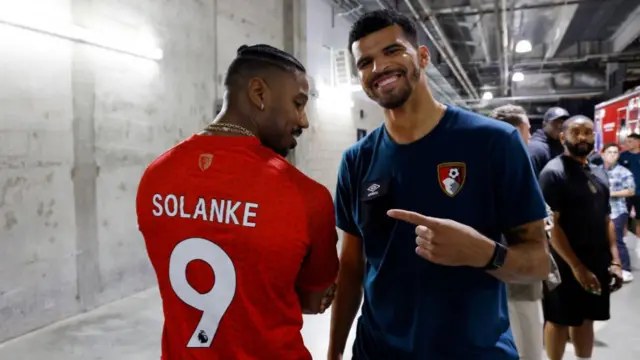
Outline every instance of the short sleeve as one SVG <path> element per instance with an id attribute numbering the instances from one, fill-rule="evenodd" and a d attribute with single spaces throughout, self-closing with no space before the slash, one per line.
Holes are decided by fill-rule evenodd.
<path id="1" fill-rule="evenodd" d="M 634 191 L 636 190 L 635 181 L 633 174 L 627 169 L 622 167 L 623 171 L 624 169 L 622 177 L 623 179 L 622 181 L 624 190 L 625 189 L 630 189 Z"/>
<path id="2" fill-rule="evenodd" d="M 309 252 L 302 265 L 302 267 L 297 279 L 296 285 L 304 290 L 313 291 L 319 291 L 324 290 L 334 283 L 337 277 L 339 263 L 337 249 L 337 234 L 335 222 L 335 217 L 332 199 L 328 190 L 321 186 L 317 185 L 322 189 L 313 194 L 313 197 L 306 202 L 308 207 L 307 213 L 308 218 L 308 234 L 310 245 Z"/>
<path id="3" fill-rule="evenodd" d="M 528 150 L 530 160 L 535 178 L 537 179 L 541 171 L 548 161 L 548 156 L 545 150 L 539 145 L 534 143 L 530 143 Z"/>
<path id="4" fill-rule="evenodd" d="M 348 152 L 344 152 L 338 172 L 337 185 L 335 195 L 335 207 L 337 227 L 349 234 L 359 236 L 360 233 L 355 221 L 353 201 L 355 192 L 352 183 L 351 165 L 349 159 L 350 157 Z"/>
<path id="5" fill-rule="evenodd" d="M 555 170 L 548 168 L 544 169 L 540 175 L 539 183 L 545 200 L 553 212 L 562 212 L 563 205 L 567 203 L 563 199 L 564 190 L 563 190 L 564 182 L 559 174 Z"/>
<path id="6" fill-rule="evenodd" d="M 495 184 L 497 215 L 500 227 L 504 231 L 537 220 L 542 220 L 546 218 L 546 212 L 545 203 L 536 179 L 526 147 L 517 130 L 513 130 L 508 136 L 500 139 L 493 155 L 492 173 Z"/>

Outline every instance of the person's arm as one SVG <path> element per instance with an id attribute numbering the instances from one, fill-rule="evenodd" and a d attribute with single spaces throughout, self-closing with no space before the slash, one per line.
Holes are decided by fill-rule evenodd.
<path id="1" fill-rule="evenodd" d="M 533 283 L 547 279 L 549 272 L 549 257 L 544 220 L 537 220 L 509 230 L 504 233 L 508 246 L 508 252 L 504 264 L 500 269 L 489 271 L 490 274 L 503 281 L 509 283 Z"/>
<path id="2" fill-rule="evenodd" d="M 307 202 L 308 229 L 308 234 L 310 245 L 308 254 L 304 261 L 296 282 L 296 288 L 303 314 L 314 314 L 323 313 L 326 308 L 331 305 L 338 269 L 337 236 L 333 203 L 330 193 L 323 186 L 320 191 L 314 193 Z"/>
<path id="3" fill-rule="evenodd" d="M 621 266 L 621 262 L 620 260 L 619 253 L 617 245 L 617 237 L 615 229 L 615 226 L 613 222 L 610 218 L 610 216 L 607 216 L 607 233 L 610 246 L 610 250 L 612 258 L 612 263 Z"/>
<path id="4" fill-rule="evenodd" d="M 332 309 L 328 359 L 340 359 L 345 347 L 350 330 L 361 303 L 363 295 L 363 284 L 365 269 L 365 257 L 360 232 L 355 222 L 353 211 L 353 202 L 357 200 L 356 191 L 352 185 L 350 167 L 349 153 L 345 152 L 339 170 L 335 199 L 335 205 L 337 225 L 343 232 L 340 260 L 340 267 L 338 276 L 336 297 Z"/>
<path id="5" fill-rule="evenodd" d="M 336 297 L 332 308 L 330 332 L 329 353 L 329 359 L 338 358 L 344 352 L 349 333 L 361 304 L 363 295 L 363 283 L 365 268 L 365 257 L 363 251 L 362 240 L 358 237 L 348 233 L 343 232 L 342 243 L 340 258 L 340 268 L 338 276 Z"/>
<path id="6" fill-rule="evenodd" d="M 625 168 L 621 168 L 624 169 L 622 176 L 622 182 L 623 190 L 617 191 L 611 191 L 610 196 L 613 197 L 631 197 L 635 195 L 635 180 L 632 173 Z"/>
<path id="7" fill-rule="evenodd" d="M 546 279 L 549 272 L 549 255 L 544 220 L 547 216 L 545 203 L 541 193 L 525 146 L 518 132 L 514 130 L 507 139 L 500 139 L 493 154 L 494 162 L 492 166 L 496 198 L 497 218 L 508 246 L 508 250 L 505 262 L 501 268 L 488 272 L 502 281 L 517 283 L 530 283 Z"/>

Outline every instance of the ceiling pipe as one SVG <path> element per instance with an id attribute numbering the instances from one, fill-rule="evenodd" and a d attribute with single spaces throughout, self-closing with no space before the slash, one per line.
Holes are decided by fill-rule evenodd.
<path id="1" fill-rule="evenodd" d="M 526 59 L 513 63 L 513 67 L 524 67 L 533 66 L 537 67 L 541 65 L 557 65 L 581 63 L 593 60 L 602 60 L 605 62 L 615 62 L 636 61 L 640 60 L 640 51 L 635 52 L 612 53 L 602 54 L 595 54 L 572 58 L 559 58 L 549 59 L 543 62 L 543 59 Z M 478 66 L 484 68 L 492 67 L 497 65 L 500 66 L 501 62 L 494 62 L 487 64 L 482 61 L 473 61 L 466 63 L 467 65 Z"/>
<path id="2" fill-rule="evenodd" d="M 486 37 L 483 22 L 482 15 L 478 15 L 476 18 L 476 26 L 484 56 L 485 58 L 485 63 L 487 64 L 491 63 L 491 58 L 487 40 Z"/>
<path id="3" fill-rule="evenodd" d="M 510 101 L 518 101 L 541 102 L 545 102 L 549 100 L 555 100 L 563 98 L 569 99 L 593 97 L 602 95 L 604 91 L 594 91 L 592 92 L 565 93 L 538 95 L 517 96 L 505 97 L 494 98 L 490 100 L 476 99 L 463 99 L 463 101 L 474 103 L 484 102 L 489 103 L 495 102 Z"/>
<path id="4" fill-rule="evenodd" d="M 447 54 L 442 48 L 433 35 L 426 26 L 417 12 L 409 0 L 405 0 L 406 5 L 412 13 L 414 18 L 416 21 L 427 35 L 436 49 L 442 56 L 454 75 L 460 83 L 470 97 L 478 99 L 477 92 L 474 96 L 473 88 L 469 87 Z"/>
<path id="5" fill-rule="evenodd" d="M 452 70 L 457 71 L 462 80 L 458 78 L 461 83 L 469 95 L 477 99 L 480 98 L 473 84 L 467 75 L 465 70 L 448 41 L 436 17 L 432 13 L 431 8 L 426 4 L 424 0 L 418 0 L 419 5 L 421 6 L 422 10 L 427 16 L 428 21 L 429 21 L 440 39 L 446 53 L 438 49 L 445 59 L 445 60 L 449 59 L 448 63 Z M 432 35 L 421 20 L 417 12 L 409 0 L 405 0 L 405 2 L 414 15 L 420 23 L 432 42 L 436 43 L 436 42 Z M 449 64 L 453 62 L 453 66 Z"/>
<path id="6" fill-rule="evenodd" d="M 527 4 L 518 5 L 513 7 L 513 11 L 520 11 L 544 9 L 553 8 L 561 6 L 578 4 L 579 5 L 589 3 L 597 3 L 603 5 L 605 5 L 613 0 L 567 0 L 564 2 L 558 2 L 555 0 L 548 2 L 534 2 Z M 454 14 L 460 16 L 474 16 L 484 14 L 488 14 L 495 11 L 488 7 L 483 6 L 479 9 L 475 9 L 469 6 L 453 6 L 455 7 L 450 7 L 434 10 L 434 14 Z"/>
<path id="7" fill-rule="evenodd" d="M 500 31 L 500 36 L 501 40 L 500 43 L 502 48 L 501 52 L 502 72 L 501 71 L 502 89 L 503 95 L 508 95 L 509 89 L 509 66 L 508 62 L 509 48 L 509 38 L 507 18 L 507 7 L 506 0 L 496 0 L 496 9 L 499 13 Z"/>

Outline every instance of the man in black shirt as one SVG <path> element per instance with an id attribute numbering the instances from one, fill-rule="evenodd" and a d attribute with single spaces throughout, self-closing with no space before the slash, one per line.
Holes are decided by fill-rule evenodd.
<path id="1" fill-rule="evenodd" d="M 553 211 L 554 225 L 551 235 L 551 252 L 556 260 L 563 282 L 554 290 L 545 292 L 543 307 L 546 321 L 545 332 L 545 344 L 548 357 L 552 360 L 561 360 L 570 331 L 577 359 L 591 359 L 594 338 L 593 320 L 609 320 L 609 299 L 611 291 L 617 290 L 622 284 L 621 266 L 616 245 L 615 229 L 610 219 L 609 188 L 607 177 L 603 170 L 589 165 L 587 157 L 594 148 L 594 125 L 589 118 L 580 115 L 569 118 L 563 125 L 560 138 L 565 148 L 564 154 L 549 161 L 540 174 L 540 185 L 547 203 Z M 612 277 L 615 281 L 612 286 Z"/>
<path id="2" fill-rule="evenodd" d="M 543 128 L 535 131 L 532 135 L 528 145 L 532 163 L 536 176 L 538 176 L 546 164 L 552 159 L 563 153 L 564 149 L 562 144 L 559 139 L 559 135 L 562 130 L 562 126 L 564 121 L 569 118 L 569 114 L 566 109 L 558 107 L 552 107 L 545 112 L 543 119 Z"/>

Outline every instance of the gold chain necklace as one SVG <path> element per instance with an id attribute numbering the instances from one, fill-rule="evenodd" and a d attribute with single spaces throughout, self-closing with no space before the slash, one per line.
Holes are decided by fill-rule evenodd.
<path id="1" fill-rule="evenodd" d="M 212 132 L 234 133 L 238 133 L 247 136 L 255 136 L 255 134 L 249 130 L 241 126 L 235 124 L 223 123 L 213 123 L 208 125 L 205 129 L 205 131 Z"/>

